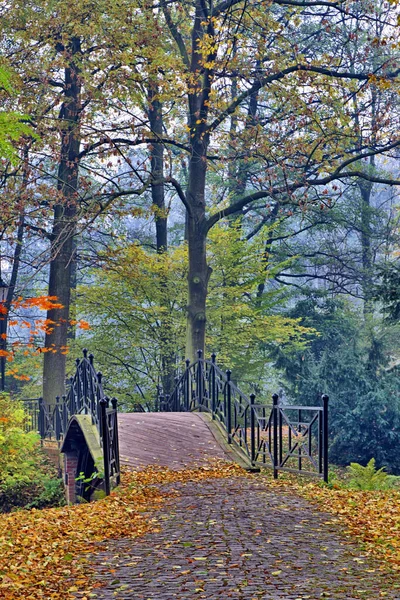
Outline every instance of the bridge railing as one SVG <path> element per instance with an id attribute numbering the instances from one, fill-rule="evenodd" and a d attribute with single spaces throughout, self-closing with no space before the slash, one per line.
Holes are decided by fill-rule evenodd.
<path id="1" fill-rule="evenodd" d="M 67 394 L 57 398 L 54 405 L 47 405 L 42 398 L 22 400 L 25 411 L 28 416 L 25 427 L 27 431 L 37 431 L 42 441 L 47 440 L 54 440 L 60 444 L 67 433 L 70 420 L 73 416 L 83 414 L 90 415 L 92 423 L 98 430 L 104 458 L 104 475 L 106 494 L 110 494 L 110 479 L 114 479 L 118 485 L 120 481 L 120 466 L 117 416 L 117 401 L 114 397 L 111 401 L 104 393 L 102 385 L 102 374 L 94 369 L 94 357 L 85 348 L 82 359 L 76 358 L 76 373 L 70 378 Z"/>
<path id="2" fill-rule="evenodd" d="M 204 360 L 199 350 L 198 360 L 193 363 L 186 361 L 186 369 L 176 380 L 172 394 L 164 396 L 160 390 L 157 403 L 160 411 L 205 411 L 211 414 L 213 420 L 217 420 L 225 431 L 228 444 L 234 444 L 245 456 L 254 467 L 260 466 L 272 468 L 276 479 L 279 471 L 293 472 L 328 479 L 328 396 L 322 396 L 322 406 L 299 406 L 281 404 L 277 394 L 273 395 L 270 403 L 257 403 L 255 394 L 247 395 L 240 390 L 231 379 L 231 370 L 223 371 L 216 365 L 216 354 L 211 355 L 211 360 Z"/>

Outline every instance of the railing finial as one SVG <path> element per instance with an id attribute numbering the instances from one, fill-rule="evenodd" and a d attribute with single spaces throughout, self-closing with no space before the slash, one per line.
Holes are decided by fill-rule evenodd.
<path id="1" fill-rule="evenodd" d="M 201 359 L 202 357 L 203 351 L 200 349 L 197 351 L 198 359 Z"/>
<path id="2" fill-rule="evenodd" d="M 93 366 L 94 360 L 94 355 L 91 353 L 89 356 L 89 360 L 91 365 Z"/>
<path id="3" fill-rule="evenodd" d="M 215 365 L 216 361 L 216 354 L 214 351 L 211 355 L 212 364 L 213 362 Z"/>
<path id="4" fill-rule="evenodd" d="M 86 360 L 87 356 L 88 351 L 85 347 L 82 352 L 83 352 L 83 355 Z"/>
<path id="5" fill-rule="evenodd" d="M 97 378 L 100 385 L 102 382 L 102 378 L 103 376 L 101 372 L 99 371 L 97 374 Z"/>

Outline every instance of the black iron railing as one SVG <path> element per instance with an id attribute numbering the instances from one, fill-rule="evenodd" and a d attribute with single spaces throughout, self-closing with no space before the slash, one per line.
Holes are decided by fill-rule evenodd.
<path id="1" fill-rule="evenodd" d="M 176 377 L 176 385 L 171 395 L 163 395 L 160 389 L 156 404 L 159 411 L 206 411 L 221 424 L 226 433 L 228 444 L 234 444 L 241 451 L 254 467 L 260 466 L 272 468 L 276 479 L 280 470 L 315 476 L 328 480 L 328 396 L 322 396 L 322 406 L 297 406 L 280 404 L 278 395 L 274 393 L 271 403 L 258 403 L 254 394 L 248 396 L 241 391 L 231 379 L 231 371 L 223 371 L 216 365 L 216 354 L 211 355 L 211 360 L 203 360 L 201 351 L 198 351 L 198 360 L 191 364 L 186 360 L 186 368 L 180 377 Z"/>
<path id="2" fill-rule="evenodd" d="M 70 420 L 73 416 L 83 414 L 90 415 L 92 423 L 98 430 L 104 458 L 104 476 L 106 493 L 110 494 L 110 482 L 112 478 L 119 484 L 120 480 L 120 469 L 117 414 L 117 400 L 114 398 L 110 400 L 104 393 L 102 385 L 102 374 L 94 369 L 94 358 L 85 348 L 82 359 L 76 359 L 76 370 L 74 376 L 69 379 L 68 394 L 56 398 L 55 405 L 47 405 L 42 398 L 22 400 L 23 405 L 28 416 L 25 427 L 27 431 L 37 431 L 42 441 L 47 440 L 54 440 L 60 444 L 67 433 Z"/>

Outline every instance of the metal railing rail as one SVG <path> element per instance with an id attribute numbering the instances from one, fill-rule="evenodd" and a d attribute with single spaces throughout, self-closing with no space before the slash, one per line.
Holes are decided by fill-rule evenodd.
<path id="1" fill-rule="evenodd" d="M 322 406 L 284 405 L 280 404 L 278 394 L 273 394 L 271 403 L 256 403 L 255 393 L 248 396 L 239 389 L 232 380 L 230 370 L 223 371 L 216 365 L 216 354 L 211 355 L 211 360 L 203 359 L 200 350 L 197 359 L 193 364 L 187 359 L 185 371 L 175 379 L 175 386 L 171 395 L 163 395 L 160 389 L 156 403 L 158 410 L 175 412 L 199 410 L 210 413 L 213 420 L 217 420 L 225 431 L 228 444 L 234 444 L 245 456 L 254 467 L 260 466 L 272 469 L 277 479 L 279 471 L 293 472 L 322 478 L 328 480 L 328 396 L 322 396 Z"/>
<path id="2" fill-rule="evenodd" d="M 76 372 L 69 380 L 68 393 L 60 397 L 56 397 L 55 405 L 47 405 L 42 398 L 21 400 L 28 417 L 25 427 L 27 431 L 37 431 L 42 441 L 47 440 L 54 440 L 60 445 L 67 433 L 70 421 L 73 416 L 83 414 L 90 415 L 92 423 L 98 430 L 103 451 L 104 465 L 104 476 L 106 493 L 110 494 L 111 480 L 115 481 L 117 486 L 120 482 L 120 466 L 117 413 L 117 401 L 114 397 L 111 401 L 104 393 L 102 385 L 102 374 L 94 369 L 94 358 L 92 354 L 88 355 L 88 351 L 84 349 L 82 359 L 76 358 Z"/>

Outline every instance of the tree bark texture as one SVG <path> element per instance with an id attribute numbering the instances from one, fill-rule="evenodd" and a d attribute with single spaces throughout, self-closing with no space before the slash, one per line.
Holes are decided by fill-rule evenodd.
<path id="1" fill-rule="evenodd" d="M 78 68 L 73 58 L 80 52 L 80 38 L 72 38 L 69 47 L 70 61 L 65 70 L 65 81 L 64 100 L 60 113 L 61 145 L 57 189 L 59 194 L 54 209 L 50 263 L 50 272 L 48 294 L 57 298 L 57 302 L 62 304 L 63 308 L 50 309 L 47 313 L 47 318 L 50 325 L 45 337 L 45 349 L 43 379 L 43 400 L 50 405 L 54 404 L 56 396 L 62 395 L 65 391 L 66 357 L 70 311 L 73 240 L 76 230 L 78 173 L 79 165 L 79 147 L 80 95 L 81 87 Z"/>
<path id="2" fill-rule="evenodd" d="M 151 149 L 151 176 L 152 182 L 151 186 L 152 198 L 152 203 L 155 210 L 156 240 L 157 252 L 160 253 L 167 251 L 167 219 L 165 203 L 164 182 L 164 146 L 160 143 L 154 143 Z M 158 89 L 156 84 L 151 83 L 149 86 L 149 107 L 148 114 L 152 136 L 161 139 L 163 134 L 163 128 L 162 105 L 158 98 Z"/>
<path id="3" fill-rule="evenodd" d="M 206 32 L 202 25 L 206 18 L 203 3 L 199 0 L 196 3 L 196 10 L 192 35 L 192 48 L 190 72 L 198 78 L 188 98 L 189 110 L 188 124 L 191 132 L 190 140 L 191 150 L 189 163 L 188 184 L 186 196 L 188 209 L 187 222 L 187 235 L 189 259 L 188 276 L 188 303 L 187 326 L 186 357 L 194 361 L 199 350 L 205 351 L 206 315 L 206 304 L 208 285 L 211 269 L 207 266 L 206 247 L 207 233 L 205 196 L 207 164 L 207 152 L 209 141 L 209 134 L 206 127 L 211 86 L 211 75 L 208 69 L 203 69 L 203 58 L 199 49 L 199 42 Z M 211 22 L 207 26 L 207 35 L 214 37 L 213 26 Z M 212 62 L 214 57 L 209 55 L 206 62 Z"/>
<path id="4" fill-rule="evenodd" d="M 189 170 L 188 200 L 190 201 L 191 210 L 188 216 L 188 246 L 189 258 L 188 281 L 188 311 L 186 357 L 192 360 L 196 359 L 198 350 L 205 351 L 206 311 L 206 302 L 209 278 L 212 270 L 207 266 L 206 249 L 207 230 L 206 225 L 205 200 L 206 165 L 205 154 L 203 145 L 199 144 L 190 161 Z"/>
<path id="5" fill-rule="evenodd" d="M 156 248 L 158 254 L 166 253 L 168 249 L 167 226 L 167 216 L 165 202 L 164 163 L 164 146 L 160 143 L 154 143 L 151 148 L 151 184 L 152 204 L 154 209 L 156 232 Z M 160 329 L 161 347 L 161 362 L 162 368 L 161 381 L 164 394 L 171 394 L 173 390 L 175 382 L 175 374 L 176 354 L 171 349 L 172 332 L 168 319 L 162 320 Z M 162 104 L 158 98 L 159 90 L 156 82 L 149 82 L 148 99 L 149 104 L 148 113 L 152 137 L 161 139 L 163 134 L 163 123 Z M 166 289 L 166 282 L 162 281 L 160 285 Z M 164 307 L 168 309 L 167 301 Z"/>

